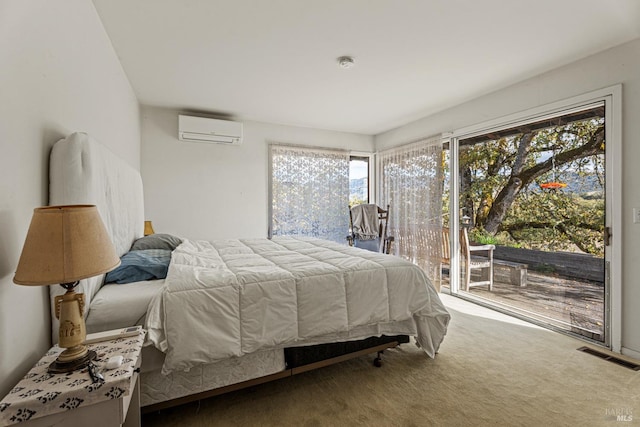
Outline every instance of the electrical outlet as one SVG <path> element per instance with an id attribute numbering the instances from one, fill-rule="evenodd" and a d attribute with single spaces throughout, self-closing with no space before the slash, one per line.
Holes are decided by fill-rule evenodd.
<path id="1" fill-rule="evenodd" d="M 640 223 L 640 208 L 633 208 L 633 223 Z"/>

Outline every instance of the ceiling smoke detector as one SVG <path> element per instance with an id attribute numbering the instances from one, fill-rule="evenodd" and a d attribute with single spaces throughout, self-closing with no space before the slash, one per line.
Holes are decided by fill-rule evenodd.
<path id="1" fill-rule="evenodd" d="M 337 59 L 338 64 L 341 68 L 346 69 L 352 68 L 355 62 L 352 56 L 342 56 Z"/>

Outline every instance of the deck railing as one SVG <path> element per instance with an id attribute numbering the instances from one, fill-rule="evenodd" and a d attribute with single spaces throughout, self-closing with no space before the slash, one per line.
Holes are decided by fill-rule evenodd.
<path id="1" fill-rule="evenodd" d="M 588 254 L 565 252 L 552 252 L 495 245 L 494 259 L 527 264 L 531 269 L 560 275 L 568 278 L 598 282 L 604 282 L 605 262 L 603 258 Z M 411 233 L 407 228 L 397 227 L 389 230 L 389 234 L 395 237 L 394 247 L 394 253 L 420 266 L 432 280 L 439 278 L 439 269 L 443 256 L 442 227 L 426 226 L 416 229 L 412 227 Z"/>

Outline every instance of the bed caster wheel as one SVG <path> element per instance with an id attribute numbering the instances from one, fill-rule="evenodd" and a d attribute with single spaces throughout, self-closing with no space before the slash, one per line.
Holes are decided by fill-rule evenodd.
<path id="1" fill-rule="evenodd" d="M 380 351 L 377 353 L 377 357 L 374 359 L 373 363 L 375 367 L 381 367 L 382 365 L 382 359 L 381 357 L 383 353 L 384 352 Z"/>

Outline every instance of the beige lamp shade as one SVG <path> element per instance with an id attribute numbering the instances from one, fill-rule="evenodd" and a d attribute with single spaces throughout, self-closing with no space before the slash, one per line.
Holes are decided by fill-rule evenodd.
<path id="1" fill-rule="evenodd" d="M 74 282 L 110 271 L 119 265 L 120 261 L 96 207 L 92 205 L 75 205 L 71 206 L 54 206 L 35 208 L 14 279 L 15 284 L 26 285 L 48 285 Z"/>

